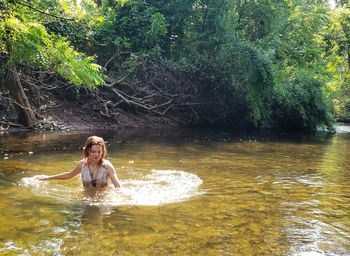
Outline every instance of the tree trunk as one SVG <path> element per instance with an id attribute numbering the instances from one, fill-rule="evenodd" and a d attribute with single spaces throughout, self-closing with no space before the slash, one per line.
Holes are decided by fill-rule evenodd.
<path id="1" fill-rule="evenodd" d="M 18 122 L 26 126 L 32 126 L 36 118 L 34 113 L 31 107 L 27 97 L 22 86 L 19 76 L 16 69 L 16 65 L 12 64 L 7 69 L 7 73 L 5 83 L 5 87 L 9 90 L 10 96 L 14 101 L 14 106 L 17 113 Z"/>

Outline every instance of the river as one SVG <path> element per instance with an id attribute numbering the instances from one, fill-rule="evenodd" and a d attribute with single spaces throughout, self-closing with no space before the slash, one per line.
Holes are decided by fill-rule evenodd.
<path id="1" fill-rule="evenodd" d="M 350 255 L 350 126 L 338 125 L 338 133 L 332 134 L 321 132 L 309 134 L 294 134 L 272 131 L 247 132 L 192 129 L 101 131 L 82 131 L 2 133 L 0 137 L 1 148 L 0 171 L 0 255 L 7 255 L 313 255 Z M 82 158 L 82 147 L 87 137 L 94 134 L 104 137 L 108 145 L 107 159 L 113 163 L 124 187 L 119 191 L 87 191 L 82 188 L 80 177 L 64 181 L 38 181 L 32 177 L 39 174 L 52 174 L 68 171 Z"/>

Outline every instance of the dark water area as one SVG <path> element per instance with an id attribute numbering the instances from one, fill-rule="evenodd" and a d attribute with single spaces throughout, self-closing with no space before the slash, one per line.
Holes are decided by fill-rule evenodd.
<path id="1" fill-rule="evenodd" d="M 3 132 L 0 136 L 0 212 L 0 255 L 241 255 L 350 255 L 350 126 L 338 125 L 338 133 L 332 134 L 321 132 L 304 134 L 300 133 L 295 134 L 265 130 L 252 132 L 194 129 L 99 131 L 32 132 L 10 133 Z M 37 181 L 32 176 L 40 174 L 52 174 L 68 171 L 82 158 L 82 147 L 87 137 L 93 134 L 104 137 L 108 145 L 108 159 L 113 163 L 124 186 L 121 191 L 84 191 L 79 177 L 64 181 Z"/>

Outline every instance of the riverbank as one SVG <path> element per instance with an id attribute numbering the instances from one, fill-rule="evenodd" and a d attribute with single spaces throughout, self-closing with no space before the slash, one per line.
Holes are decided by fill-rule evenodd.
<path id="1" fill-rule="evenodd" d="M 83 89 L 78 90 L 73 88 L 69 88 L 57 90 L 36 90 L 28 86 L 26 90 L 29 100 L 37 118 L 36 124 L 32 127 L 25 127 L 17 122 L 17 117 L 13 102 L 9 97 L 0 97 L 0 131 L 13 131 L 34 129 L 41 130 L 78 130 L 109 129 L 113 130 L 135 128 L 172 128 L 202 126 L 204 122 L 193 109 L 184 107 L 180 108 L 175 107 L 163 114 L 129 105 L 124 102 L 111 112 L 108 108 L 108 104 L 116 104 L 108 100 L 103 100 L 99 91 L 90 91 Z M 336 128 L 336 132 L 348 132 L 349 126 L 345 123 L 339 123 Z M 237 129 L 240 127 L 232 127 Z M 245 129 L 241 126 L 240 129 Z"/>
<path id="2" fill-rule="evenodd" d="M 110 113 L 106 112 L 106 102 L 102 102 L 97 91 L 79 94 L 74 93 L 70 88 L 64 93 L 58 93 L 54 91 L 46 91 L 40 95 L 36 95 L 39 91 L 33 92 L 28 88 L 28 97 L 37 118 L 37 122 L 35 123 L 35 127 L 26 127 L 18 123 L 14 105 L 8 98 L 0 98 L 0 130 L 7 130 L 12 131 L 33 129 L 46 130 L 79 130 L 102 129 L 116 129 L 139 128 L 169 128 L 189 126 L 194 120 L 185 113 L 175 109 L 163 115 L 130 106 L 122 103 L 116 112 Z"/>

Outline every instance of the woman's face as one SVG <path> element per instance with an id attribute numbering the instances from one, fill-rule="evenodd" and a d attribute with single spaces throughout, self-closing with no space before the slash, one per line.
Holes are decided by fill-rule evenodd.
<path id="1" fill-rule="evenodd" d="M 90 160 L 97 163 L 98 161 L 99 163 L 100 157 L 101 159 L 103 153 L 103 149 L 101 145 L 93 145 L 90 150 L 89 157 Z"/>

